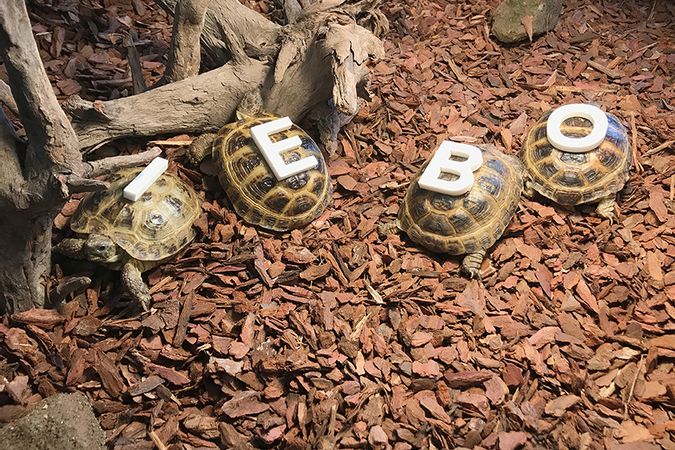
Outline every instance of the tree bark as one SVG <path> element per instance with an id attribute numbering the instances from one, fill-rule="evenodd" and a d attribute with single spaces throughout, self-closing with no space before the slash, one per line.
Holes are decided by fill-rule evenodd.
<path id="1" fill-rule="evenodd" d="M 35 307 L 44 307 L 45 291 L 45 282 L 50 270 L 52 224 L 54 213 L 40 214 L 15 213 L 11 216 L 3 215 L 4 219 L 0 223 L 0 255 L 4 255 L 0 259 L 0 300 L 3 304 L 0 309 L 11 313 L 21 311 Z"/>

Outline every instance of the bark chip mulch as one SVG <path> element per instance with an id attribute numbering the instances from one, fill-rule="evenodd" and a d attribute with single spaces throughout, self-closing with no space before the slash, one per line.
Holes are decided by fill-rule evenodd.
<path id="1" fill-rule="evenodd" d="M 369 102 L 340 136 L 339 150 L 329 165 L 335 184 L 334 206 L 308 228 L 276 236 L 248 226 L 237 218 L 214 178 L 186 167 L 183 155 L 189 136 L 159 137 L 174 169 L 204 195 L 198 238 L 180 258 L 148 273 L 154 300 L 153 314 L 134 317 L 120 315 L 129 300 L 121 294 L 117 274 L 57 257 L 53 283 L 67 276 L 90 276 L 94 283 L 83 292 L 71 293 L 57 310 L 31 310 L 0 321 L 0 419 L 7 421 L 48 395 L 78 390 L 88 394 L 112 449 L 392 448 L 563 449 L 651 450 L 675 448 L 675 304 L 675 177 L 674 6 L 669 2 L 601 2 L 567 1 L 555 31 L 520 47 L 500 47 L 489 37 L 489 15 L 497 0 L 456 3 L 416 1 L 385 4 L 391 28 L 386 38 L 387 58 L 375 64 Z M 512 223 L 485 260 L 482 284 L 458 276 L 459 259 L 425 252 L 401 235 L 379 236 L 378 225 L 394 219 L 410 178 L 444 138 L 492 145 L 516 155 L 529 127 L 547 110 L 569 102 L 592 102 L 619 116 L 631 134 L 637 161 L 619 201 L 620 223 L 612 224 L 595 216 L 592 207 L 563 208 L 540 197 L 523 201 Z M 148 85 L 161 76 L 171 31 L 169 18 L 149 1 L 30 2 L 37 42 L 58 95 L 102 99 L 130 95 L 132 86 L 123 39 L 131 27 L 135 32 Z M 55 221 L 55 240 L 64 236 L 77 202 L 74 198 Z M 249 5 L 277 18 L 279 12 L 263 1 Z M 113 146 L 118 151 L 138 151 L 137 141 Z"/>

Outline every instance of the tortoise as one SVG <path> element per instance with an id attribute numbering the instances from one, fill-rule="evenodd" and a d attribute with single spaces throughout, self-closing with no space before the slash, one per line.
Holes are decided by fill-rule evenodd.
<path id="1" fill-rule="evenodd" d="M 529 132 L 520 153 L 520 157 L 526 169 L 524 196 L 532 197 L 535 191 L 559 204 L 571 206 L 598 202 L 596 210 L 599 216 L 609 219 L 611 223 L 615 221 L 614 207 L 617 193 L 623 188 L 629 177 L 629 173 L 632 162 L 632 153 L 626 130 L 614 115 L 607 113 L 608 130 L 604 141 L 596 148 L 584 153 L 574 153 L 562 151 L 554 147 L 547 139 L 546 127 L 551 111 L 542 116 Z M 561 133 L 571 137 L 584 137 L 592 131 L 592 124 L 585 119 L 575 117 L 562 122 Z"/>
<path id="2" fill-rule="evenodd" d="M 465 255 L 460 270 L 471 278 L 480 278 L 480 267 L 487 251 L 501 236 L 511 220 L 518 206 L 523 187 L 522 165 L 516 157 L 502 153 L 492 145 L 478 146 L 482 153 L 483 165 L 474 172 L 474 184 L 467 193 L 456 196 L 439 193 L 423 189 L 418 184 L 419 178 L 430 162 L 425 163 L 410 184 L 400 208 L 397 220 L 394 224 L 413 241 L 433 252 L 446 253 L 453 255 Z M 456 175 L 443 173 L 441 179 L 452 180 Z"/>
<path id="3" fill-rule="evenodd" d="M 201 202 L 196 192 L 175 175 L 165 172 L 153 183 L 137 201 L 133 202 L 123 198 L 123 190 L 140 172 L 142 168 L 120 169 L 106 180 L 111 184 L 107 190 L 91 193 L 83 198 L 71 220 L 71 228 L 78 237 L 63 239 L 54 249 L 60 253 L 76 259 L 83 259 L 102 264 L 114 270 L 121 270 L 122 284 L 147 312 L 151 299 L 148 287 L 142 279 L 141 273 L 161 264 L 181 251 L 192 241 L 196 234 L 192 226 L 201 213 Z"/>
<path id="4" fill-rule="evenodd" d="M 288 130 L 271 135 L 270 139 L 275 142 L 295 136 L 301 137 L 302 146 L 284 153 L 282 157 L 286 164 L 314 155 L 318 162 L 317 167 L 282 180 L 278 181 L 254 141 L 249 128 L 279 118 L 275 115 L 261 112 L 262 101 L 256 91 L 245 96 L 237 111 L 237 121 L 223 126 L 217 134 L 204 134 L 194 140 L 187 152 L 188 162 L 196 168 L 208 156 L 212 157 L 216 166 L 220 183 L 237 213 L 248 223 L 273 231 L 286 231 L 305 226 L 320 216 L 332 200 L 332 183 L 320 148 L 308 134 L 295 124 Z"/>

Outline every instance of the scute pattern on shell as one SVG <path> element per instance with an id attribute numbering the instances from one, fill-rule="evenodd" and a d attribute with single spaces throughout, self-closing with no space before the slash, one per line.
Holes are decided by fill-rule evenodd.
<path id="1" fill-rule="evenodd" d="M 288 163 L 313 155 L 319 162 L 318 167 L 278 182 L 252 138 L 250 127 L 279 118 L 271 115 L 261 115 L 256 117 L 244 119 L 224 126 L 220 131 L 213 145 L 213 156 L 218 168 L 220 182 L 237 213 L 251 224 L 275 231 L 284 231 L 305 226 L 321 215 L 332 199 L 332 185 L 323 156 L 317 144 L 300 128 L 295 125 L 289 130 L 271 135 L 273 142 L 299 135 L 302 141 L 302 147 L 285 153 L 281 156 Z"/>
<path id="2" fill-rule="evenodd" d="M 542 117 L 529 132 L 520 155 L 528 174 L 532 188 L 546 197 L 562 205 L 575 205 L 592 202 L 615 194 L 622 189 L 628 179 L 632 160 L 631 148 L 626 130 L 615 116 L 607 114 L 609 126 L 606 137 L 602 144 L 589 152 L 581 153 L 571 153 L 561 151 L 551 145 L 546 136 L 546 127 L 550 111 Z M 563 124 L 560 131 L 569 136 L 581 137 L 590 133 L 591 124 L 583 119 L 573 118 Z"/>
<path id="3" fill-rule="evenodd" d="M 429 191 L 419 187 L 418 182 L 420 176 L 427 166 L 427 162 L 412 181 L 400 209 L 398 218 L 399 226 L 413 241 L 422 245 L 432 251 L 459 255 L 490 248 L 502 234 L 516 211 L 523 187 L 522 166 L 517 158 L 502 153 L 490 146 L 482 146 L 484 164 L 474 173 L 475 183 L 469 192 L 460 196 L 452 196 Z"/>
<path id="4" fill-rule="evenodd" d="M 166 171 L 135 203 L 123 198 L 123 189 L 143 168 L 123 169 L 111 175 L 107 181 L 111 184 L 109 189 L 89 194 L 84 197 L 71 221 L 71 229 L 77 233 L 86 234 L 98 233 L 108 236 L 132 257 L 140 261 L 160 261 L 175 254 L 188 245 L 195 235 L 192 225 L 201 213 L 201 202 L 195 191 L 176 176 Z"/>

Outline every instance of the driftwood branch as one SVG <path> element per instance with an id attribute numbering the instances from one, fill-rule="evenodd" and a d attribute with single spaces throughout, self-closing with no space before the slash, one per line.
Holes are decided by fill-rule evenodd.
<path id="1" fill-rule="evenodd" d="M 260 89 L 264 110 L 299 121 L 308 113 L 326 105 L 330 99 L 336 112 L 333 116 L 334 122 L 326 136 L 336 136 L 335 126 L 340 127 L 359 110 L 357 87 L 367 80 L 369 60 L 383 57 L 382 42 L 366 29 L 356 24 L 353 19 L 341 14 L 322 13 L 310 19 L 305 17 L 299 22 L 285 28 L 275 60 L 263 61 L 251 57 L 248 45 L 252 35 L 259 36 L 258 30 L 248 29 L 242 34 L 217 34 L 220 42 L 229 41 L 229 46 L 237 53 L 237 40 L 243 44 L 245 53 L 216 69 L 166 85 L 140 95 L 94 104 L 73 96 L 65 106 L 74 118 L 74 126 L 79 137 L 82 148 L 90 148 L 115 139 L 132 136 L 149 136 L 171 133 L 199 133 L 215 131 L 233 119 L 234 113 L 244 93 L 254 89 Z M 238 29 L 241 17 L 231 16 L 218 26 L 220 31 Z M 225 7 L 232 7 L 232 0 L 221 0 L 210 4 L 206 16 Z M 256 24 L 262 18 L 255 14 Z M 202 38 L 208 33 L 205 25 Z"/>
<path id="2" fill-rule="evenodd" d="M 148 164 L 150 161 L 161 154 L 161 149 L 158 147 L 154 147 L 147 151 L 136 154 L 118 156 L 105 158 L 98 160 L 85 163 L 87 170 L 85 176 L 73 175 L 69 175 L 62 177 L 70 193 L 89 192 L 107 189 L 109 185 L 107 182 L 95 179 L 95 177 L 106 175 L 114 171 L 124 168 L 131 167 L 135 167 Z"/>
<path id="3" fill-rule="evenodd" d="M 11 88 L 4 82 L 0 79 L 0 103 L 4 104 L 14 114 L 18 115 L 18 109 L 15 101 L 11 92 Z"/>
<path id="4" fill-rule="evenodd" d="M 107 174 L 122 168 L 133 167 L 145 165 L 161 154 L 161 149 L 158 147 L 154 147 L 147 151 L 135 154 L 110 157 L 88 162 L 86 164 L 89 168 L 87 175 L 88 177 L 92 178 Z"/>
<path id="5" fill-rule="evenodd" d="M 25 168 L 28 176 L 36 176 L 39 172 L 51 171 L 54 167 L 61 171 L 75 172 L 80 169 L 81 157 L 78 150 L 77 138 L 54 93 L 40 58 L 26 10 L 25 2 L 18 0 L 4 0 L 0 5 L 0 56 L 5 63 L 13 96 L 16 102 L 22 123 L 30 140 L 26 155 Z"/>
<path id="6" fill-rule="evenodd" d="M 207 7 L 210 2 L 209 0 L 177 0 L 173 24 L 172 42 L 167 65 L 164 75 L 162 84 L 179 81 L 199 73 L 201 59 L 200 52 L 200 38 L 204 24 Z"/>
<path id="7" fill-rule="evenodd" d="M 269 68 L 257 60 L 250 60 L 248 64 L 239 66 L 228 64 L 218 69 L 174 83 L 168 84 L 142 94 L 101 103 L 88 102 L 76 96 L 69 99 L 63 107 L 73 115 L 73 125 L 79 137 L 81 148 L 86 149 L 121 137 L 140 136 L 152 136 L 170 133 L 186 133 L 214 131 L 229 121 L 244 93 L 263 84 Z"/>
<path id="8" fill-rule="evenodd" d="M 107 189 L 110 185 L 102 181 L 79 176 L 79 175 L 72 174 L 70 175 L 62 175 L 57 178 L 67 187 L 69 193 L 76 193 L 98 191 Z"/>
<path id="9" fill-rule="evenodd" d="M 209 4 L 206 14 L 201 39 L 202 47 L 207 58 L 207 66 L 215 69 L 231 59 L 231 55 L 227 36 L 233 36 L 241 39 L 246 52 L 249 57 L 262 59 L 273 56 L 278 50 L 277 40 L 282 32 L 282 27 L 273 23 L 258 13 L 243 5 L 236 0 L 212 0 Z M 176 8 L 177 0 L 155 0 L 156 3 L 170 14 L 173 15 Z"/>

